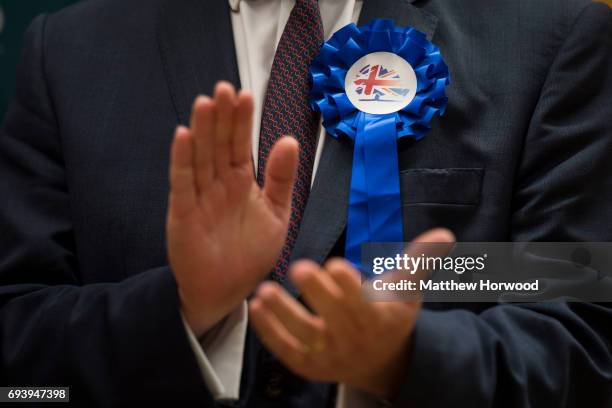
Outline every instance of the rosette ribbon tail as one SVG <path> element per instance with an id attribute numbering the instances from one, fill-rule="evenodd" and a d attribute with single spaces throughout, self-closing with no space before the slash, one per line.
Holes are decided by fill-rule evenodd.
<path id="1" fill-rule="evenodd" d="M 403 230 L 397 150 L 396 114 L 378 115 L 363 113 L 358 120 L 357 131 L 355 136 L 351 183 L 350 188 L 345 257 L 361 270 L 361 245 L 365 242 L 403 242 Z"/>

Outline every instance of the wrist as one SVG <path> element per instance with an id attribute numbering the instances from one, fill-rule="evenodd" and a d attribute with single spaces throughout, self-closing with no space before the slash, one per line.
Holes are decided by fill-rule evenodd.
<path id="1" fill-rule="evenodd" d="M 190 301 L 188 297 L 187 298 L 179 288 L 179 297 L 181 301 L 181 312 L 186 322 L 191 330 L 197 338 L 201 338 L 220 321 L 225 317 L 219 313 L 214 313 L 213 308 L 206 307 L 205 305 L 197 305 Z"/>

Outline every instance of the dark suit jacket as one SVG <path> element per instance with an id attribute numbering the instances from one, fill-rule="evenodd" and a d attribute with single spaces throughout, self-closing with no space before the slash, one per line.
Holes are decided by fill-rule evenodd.
<path id="1" fill-rule="evenodd" d="M 5 385 L 71 385 L 73 402 L 85 406 L 126 406 L 156 403 L 198 407 L 215 405 L 204 385 L 180 319 L 175 280 L 167 265 L 164 238 L 169 143 L 176 123 L 186 123 L 194 95 L 211 92 L 216 81 L 224 78 L 239 86 L 227 0 L 88 0 L 54 15 L 38 17 L 28 30 L 15 101 L 6 118 L 0 139 L 0 384 Z M 423 30 L 441 49 L 452 74 L 448 111 L 421 143 L 401 143 L 399 150 L 406 239 L 432 227 L 447 226 L 463 241 L 607 241 L 612 239 L 612 102 L 612 14 L 606 6 L 583 0 L 425 0 L 365 0 L 360 23 L 384 17 Z M 605 406 L 612 387 L 612 311 L 602 305 L 551 303 L 514 305 L 447 305 L 429 306 L 420 314 L 413 340 L 409 374 L 396 402 L 398 407 L 509 407 Z M 322 261 L 342 247 L 353 147 L 328 137 L 294 255 Z M 249 335 L 240 406 L 320 407 L 333 395 L 329 385 L 308 383 L 292 376 Z"/>

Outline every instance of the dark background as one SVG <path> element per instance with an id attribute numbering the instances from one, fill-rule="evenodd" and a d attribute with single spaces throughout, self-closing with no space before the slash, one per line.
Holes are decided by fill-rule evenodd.
<path id="1" fill-rule="evenodd" d="M 16 65 L 20 55 L 22 42 L 23 33 L 32 19 L 37 15 L 41 13 L 55 11 L 79 0 L 0 0 L 0 123 L 4 116 L 8 105 L 13 96 L 15 81 L 15 75 Z"/>

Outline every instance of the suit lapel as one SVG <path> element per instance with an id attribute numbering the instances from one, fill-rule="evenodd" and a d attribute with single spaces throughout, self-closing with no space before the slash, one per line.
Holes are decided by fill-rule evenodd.
<path id="1" fill-rule="evenodd" d="M 339 141 L 327 135 L 316 176 L 293 252 L 292 259 L 308 258 L 320 263 L 325 260 L 346 227 L 352 160 L 353 148 L 351 143 L 344 140 Z M 393 19 L 398 26 L 411 26 L 425 33 L 430 40 L 434 36 L 437 23 L 437 18 L 431 14 L 410 4 L 413 1 L 397 0 L 364 0 L 363 6 L 358 25 L 364 25 L 377 18 Z M 296 295 L 298 291 L 288 282 L 284 285 Z"/>
<path id="2" fill-rule="evenodd" d="M 239 89 L 240 85 L 231 22 L 229 5 L 227 1 L 181 0 L 163 0 L 160 11 L 158 34 L 158 42 L 171 96 L 177 113 L 178 123 L 188 124 L 193 101 L 198 94 L 207 94 L 211 96 L 215 83 L 222 78 L 232 83 Z"/>

